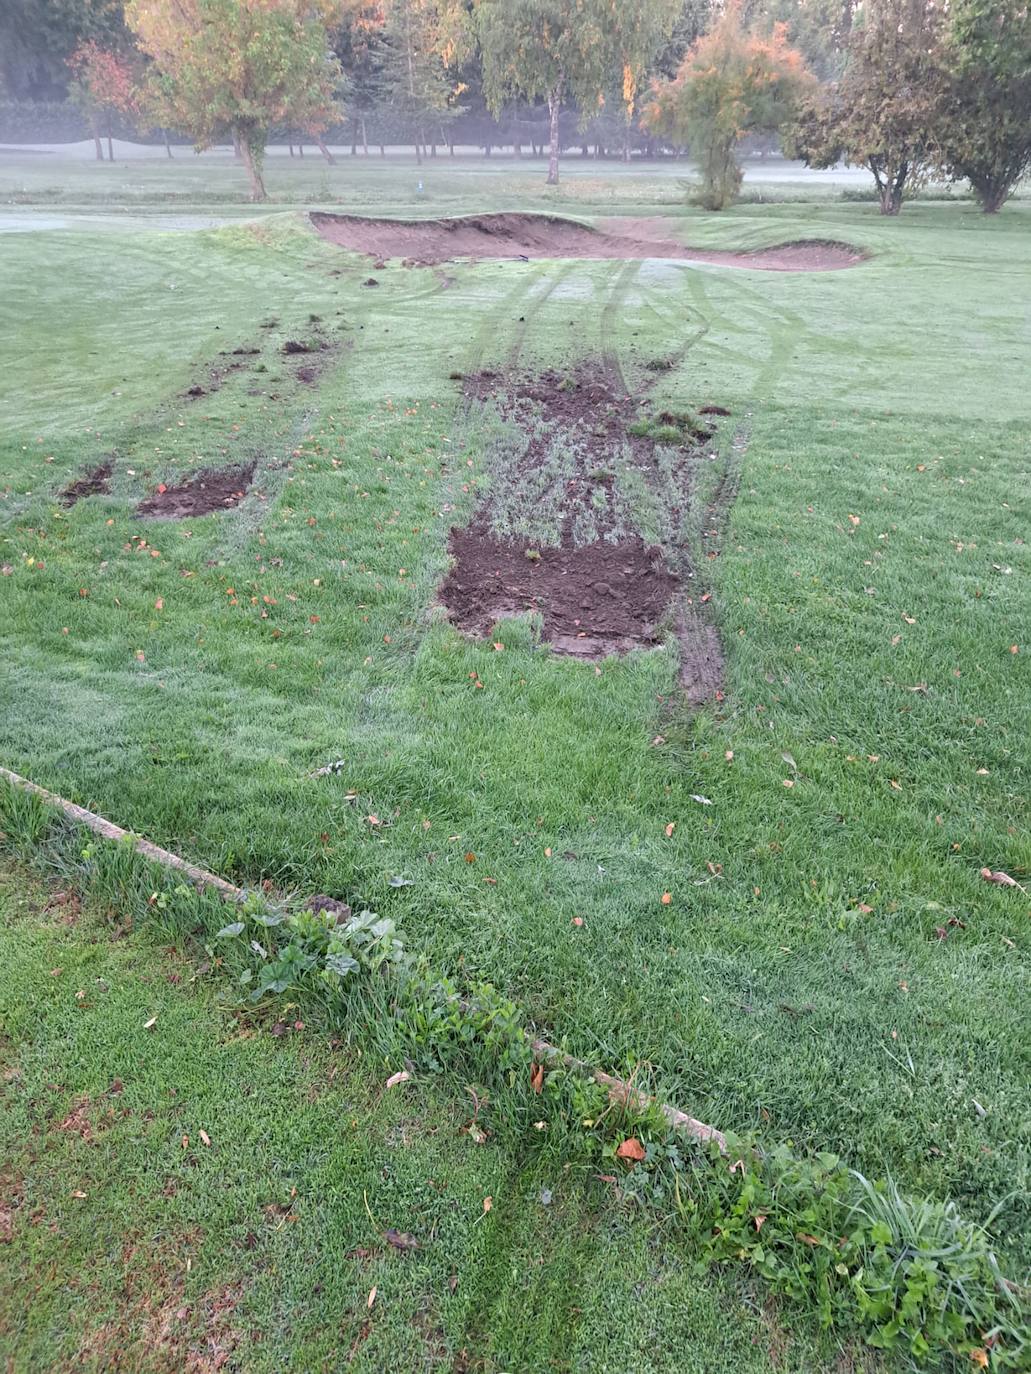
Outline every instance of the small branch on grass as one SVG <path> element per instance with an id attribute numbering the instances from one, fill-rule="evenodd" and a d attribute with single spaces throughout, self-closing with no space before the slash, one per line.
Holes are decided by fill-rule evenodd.
<path id="1" fill-rule="evenodd" d="M 568 1068 L 574 1068 L 588 1075 L 608 1090 L 610 1100 L 616 1104 L 643 1110 L 656 1105 L 663 1116 L 673 1129 L 683 1132 L 704 1143 L 715 1141 L 721 1152 L 725 1152 L 726 1144 L 724 1135 L 714 1127 L 702 1122 L 675 1108 L 655 1101 L 626 1081 L 616 1078 L 581 1061 L 539 1038 L 531 1043 L 535 1053 L 549 1059 L 556 1060 Z"/>

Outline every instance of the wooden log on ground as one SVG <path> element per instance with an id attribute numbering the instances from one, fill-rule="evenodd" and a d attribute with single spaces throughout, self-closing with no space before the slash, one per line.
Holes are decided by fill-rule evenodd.
<path id="1" fill-rule="evenodd" d="M 153 862 L 180 872 L 198 887 L 214 889 L 231 901 L 240 902 L 246 897 L 245 891 L 222 878 L 190 863 L 178 856 L 47 790 L 4 767 L 0 767 L 0 776 L 16 788 L 31 793 L 62 812 L 75 822 L 108 839 L 116 841 L 130 840 L 135 851 Z"/>

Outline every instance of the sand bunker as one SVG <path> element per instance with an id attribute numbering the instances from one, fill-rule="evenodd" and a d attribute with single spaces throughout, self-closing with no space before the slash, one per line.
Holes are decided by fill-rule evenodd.
<path id="1" fill-rule="evenodd" d="M 663 220 L 610 220 L 604 232 L 555 216 L 508 213 L 417 221 L 366 218 L 313 212 L 309 218 L 321 237 L 344 248 L 382 260 L 399 257 L 411 266 L 431 266 L 456 258 L 563 258 L 628 260 L 658 258 L 700 261 L 734 267 L 773 271 L 823 271 L 855 266 L 865 255 L 847 244 L 823 240 L 794 241 L 745 253 L 691 248 L 660 235 L 666 224 Z"/>

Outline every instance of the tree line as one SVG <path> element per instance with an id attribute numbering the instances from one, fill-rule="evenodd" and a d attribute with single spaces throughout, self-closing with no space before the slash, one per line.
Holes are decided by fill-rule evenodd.
<path id="1" fill-rule="evenodd" d="M 898 214 L 907 195 L 933 179 L 967 180 L 985 211 L 996 212 L 1031 168 L 1031 8 L 1026 0 L 371 0 L 68 0 L 41 7 L 36 0 L 7 0 L 0 18 L 0 77 L 11 96 L 71 96 L 91 117 L 100 157 L 103 116 L 115 110 L 145 128 L 187 135 L 199 149 L 231 137 L 248 173 L 253 199 L 264 199 L 263 155 L 271 130 L 291 130 L 332 158 L 324 134 L 345 121 L 367 153 L 371 129 L 402 131 L 419 156 L 447 141 L 470 112 L 510 117 L 510 138 L 518 154 L 522 137 L 548 153 L 548 184 L 557 184 L 571 116 L 580 127 L 604 124 L 606 141 L 627 156 L 641 142 L 690 152 L 701 172 L 700 202 L 714 210 L 730 205 L 741 187 L 741 143 L 749 137 L 776 136 L 787 152 L 818 168 L 844 163 L 869 169 L 883 214 Z"/>

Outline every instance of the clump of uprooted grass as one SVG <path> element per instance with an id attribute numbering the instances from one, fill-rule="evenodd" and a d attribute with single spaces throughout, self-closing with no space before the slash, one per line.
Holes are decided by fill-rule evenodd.
<path id="1" fill-rule="evenodd" d="M 610 1088 L 560 1055 L 543 1055 L 518 1006 L 487 983 L 460 987 L 410 950 L 391 919 L 333 904 L 320 911 L 255 890 L 233 905 L 211 892 L 201 893 L 141 857 L 129 844 L 96 840 L 25 793 L 0 783 L 2 846 L 73 887 L 85 901 L 204 948 L 246 1015 L 274 1015 L 284 1000 L 305 1005 L 307 1015 L 395 1064 L 401 1056 L 412 1072 L 483 1084 L 491 1133 L 517 1135 L 561 1155 L 564 1163 L 617 1172 L 623 1201 L 666 1218 L 693 1244 L 700 1266 L 744 1264 L 784 1298 L 817 1313 L 821 1325 L 856 1333 L 873 1348 L 899 1351 L 917 1365 L 941 1368 L 953 1360 L 997 1370 L 1026 1368 L 1031 1345 L 1027 1291 L 1003 1277 L 996 1255 L 989 1218 L 981 1225 L 964 1218 L 951 1201 L 905 1197 L 890 1179 L 871 1181 L 828 1153 L 802 1157 L 785 1144 L 768 1150 L 743 1137 L 701 1142 L 671 1128 L 667 1116 L 638 1090 L 614 1101 Z"/>

